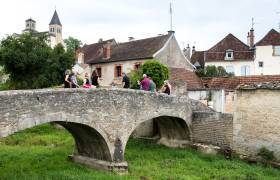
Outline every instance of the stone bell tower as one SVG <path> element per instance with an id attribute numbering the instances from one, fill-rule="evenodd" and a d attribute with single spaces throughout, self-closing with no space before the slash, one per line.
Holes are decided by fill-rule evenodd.
<path id="1" fill-rule="evenodd" d="M 51 47 L 53 47 L 60 43 L 63 44 L 62 31 L 62 25 L 60 21 L 56 10 L 55 11 L 51 20 L 49 24 L 49 33 L 50 35 Z"/>

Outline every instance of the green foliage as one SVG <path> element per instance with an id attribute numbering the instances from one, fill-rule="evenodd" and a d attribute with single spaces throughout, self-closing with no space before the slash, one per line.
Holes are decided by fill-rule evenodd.
<path id="1" fill-rule="evenodd" d="M 276 157 L 274 157 L 274 152 L 269 150 L 265 147 L 263 147 L 259 149 L 258 155 L 262 157 L 263 159 L 268 160 L 272 160 Z"/>
<path id="2" fill-rule="evenodd" d="M 141 65 L 139 70 L 135 70 L 130 72 L 129 76 L 131 81 L 131 88 L 135 89 L 139 89 L 139 85 L 137 83 L 138 80 L 142 80 L 143 78 L 143 74 L 145 74 L 152 78 L 155 83 L 157 88 L 160 88 L 163 84 L 164 80 L 170 79 L 169 78 L 169 69 L 164 65 L 159 62 L 160 61 L 154 60 L 148 60 L 150 61 L 146 61 L 143 65 Z"/>
<path id="3" fill-rule="evenodd" d="M 79 40 L 70 36 L 69 38 L 68 36 L 68 38 L 64 40 L 64 42 L 66 45 L 66 47 L 67 51 L 71 52 L 75 52 L 82 44 L 83 43 Z"/>
<path id="4" fill-rule="evenodd" d="M 130 73 L 128 75 L 130 79 L 130 88 L 135 89 L 140 89 L 140 85 L 138 85 L 137 81 L 142 79 L 143 77 L 143 73 L 141 67 L 141 65 L 139 70 L 134 70 L 130 71 Z"/>
<path id="5" fill-rule="evenodd" d="M 225 69 L 223 68 L 225 67 L 219 66 L 217 67 L 213 65 L 209 65 L 211 66 L 207 66 L 203 69 L 200 69 L 196 70 L 196 74 L 200 77 L 226 77 L 224 76 L 230 77 L 235 75 L 232 73 L 227 73 Z"/>
<path id="6" fill-rule="evenodd" d="M 168 148 L 157 144 L 152 141 L 144 140 L 130 139 L 127 144 L 125 154 L 125 159 L 129 165 L 129 174 L 122 176 L 107 172 L 94 170 L 72 162 L 67 159 L 68 155 L 73 153 L 75 143 L 70 133 L 64 130 L 59 130 L 48 124 L 44 124 L 39 126 L 16 133 L 14 135 L 0 139 L 0 169 L 1 179 L 95 179 L 125 179 L 129 180 L 140 179 L 279 179 L 280 175 L 280 171 L 273 168 L 254 165 L 250 165 L 244 162 L 234 159 L 230 161 L 226 160 L 221 156 L 204 155 L 189 148 L 181 149 Z"/>
<path id="7" fill-rule="evenodd" d="M 74 53 L 66 52 L 61 44 L 52 49 L 47 45 L 47 41 L 45 36 L 38 36 L 34 37 L 30 34 L 26 33 L 18 37 L 9 36 L 1 41 L 0 54 L 1 64 L 3 65 L 5 72 L 9 73 L 10 83 L 10 87 L 13 89 L 32 89 L 48 87 L 64 83 L 63 82 L 63 75 L 65 70 L 71 68 L 71 66 L 74 62 Z"/>
<path id="8" fill-rule="evenodd" d="M 79 86 L 82 86 L 83 84 L 83 78 L 82 78 L 78 76 L 77 78 L 77 82 Z"/>

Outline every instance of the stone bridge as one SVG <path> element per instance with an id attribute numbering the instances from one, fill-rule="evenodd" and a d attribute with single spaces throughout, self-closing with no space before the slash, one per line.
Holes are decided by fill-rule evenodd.
<path id="1" fill-rule="evenodd" d="M 61 125 L 71 133 L 75 140 L 76 148 L 75 153 L 70 157 L 76 162 L 88 165 L 97 168 L 101 168 L 109 170 L 115 169 L 119 171 L 127 171 L 127 164 L 124 158 L 125 148 L 128 140 L 133 131 L 142 123 L 149 120 L 154 120 L 158 126 L 160 141 L 171 144 L 175 142 L 187 143 L 192 141 L 192 132 L 191 127 L 193 114 L 192 110 L 191 103 L 187 96 L 168 96 L 164 94 L 157 94 L 141 91 L 121 89 L 117 90 L 103 89 L 45 89 L 41 90 L 5 91 L 0 92 L 0 137 L 5 137 L 18 131 L 45 123 L 54 122 Z"/>

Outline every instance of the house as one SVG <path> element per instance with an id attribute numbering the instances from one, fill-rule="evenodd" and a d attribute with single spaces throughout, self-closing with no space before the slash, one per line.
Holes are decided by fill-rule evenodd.
<path id="1" fill-rule="evenodd" d="M 248 34 L 248 45 L 247 45 L 237 38 L 232 34 L 229 34 L 219 42 L 207 51 L 196 51 L 193 46 L 191 61 L 197 68 L 204 68 L 204 66 L 209 66 L 211 65 L 224 67 L 228 73 L 233 73 L 237 76 L 246 76 L 251 75 L 254 71 L 254 31 L 252 28 Z"/>
<path id="2" fill-rule="evenodd" d="M 218 112 L 233 113 L 234 109 L 233 109 L 235 97 L 235 90 L 238 86 L 245 85 L 250 85 L 264 83 L 280 82 L 280 75 L 254 75 L 250 76 L 245 76 L 223 77 L 210 77 L 201 79 L 203 85 L 202 89 L 200 86 L 195 86 L 188 90 L 188 96 L 192 99 L 198 100 L 210 106 Z"/>
<path id="3" fill-rule="evenodd" d="M 256 53 L 255 64 L 255 74 L 258 75 L 271 75 L 280 74 L 280 33 L 273 29 L 272 29 L 257 43 L 256 44 Z"/>
<path id="4" fill-rule="evenodd" d="M 107 40 L 105 41 L 101 40 L 97 43 L 86 45 L 79 50 L 78 55 L 78 62 L 81 63 L 89 64 L 91 72 L 95 69 L 100 77 L 102 86 L 108 86 L 113 82 L 121 85 L 122 76 L 122 72 L 128 73 L 132 70 L 137 69 L 146 61 L 152 59 L 156 59 L 170 68 L 183 68 L 190 71 L 193 71 L 193 66 L 190 62 L 184 55 L 179 46 L 174 34 L 174 31 L 168 31 L 168 34 L 144 39 L 136 40 L 130 37 L 130 41 L 122 43 L 118 43 L 113 39 Z"/>
<path id="5" fill-rule="evenodd" d="M 49 24 L 49 30 L 47 31 L 40 32 L 36 30 L 36 21 L 30 18 L 25 21 L 25 29 L 21 32 L 24 33 L 30 33 L 35 36 L 46 35 L 48 40 L 48 44 L 53 48 L 54 47 L 58 44 L 60 43 L 60 44 L 64 45 L 63 39 L 62 36 L 62 25 L 59 18 L 56 9 L 51 20 Z M 20 36 L 20 34 L 18 34 L 14 33 L 13 35 L 17 37 L 18 36 Z"/>

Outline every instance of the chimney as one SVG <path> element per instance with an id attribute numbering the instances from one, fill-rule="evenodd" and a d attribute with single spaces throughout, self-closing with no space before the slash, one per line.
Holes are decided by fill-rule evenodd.
<path id="1" fill-rule="evenodd" d="M 251 49 L 254 48 L 254 43 L 255 45 L 254 38 L 255 38 L 254 33 L 254 29 L 252 28 L 251 27 L 250 32 L 248 32 L 247 40 L 247 44 Z"/>
<path id="2" fill-rule="evenodd" d="M 189 47 L 189 43 L 185 49 L 184 47 L 184 54 L 186 58 L 190 60 L 191 58 L 191 48 Z"/>
<path id="3" fill-rule="evenodd" d="M 168 33 L 169 35 L 174 34 L 175 34 L 175 31 L 171 30 L 169 30 Z"/>
<path id="4" fill-rule="evenodd" d="M 107 42 L 107 43 L 103 45 L 103 58 L 106 59 L 110 59 L 111 55 L 111 42 Z"/>
<path id="5" fill-rule="evenodd" d="M 196 50 L 195 51 L 195 46 L 193 46 L 192 49 L 192 54 L 194 54 Z"/>
<path id="6" fill-rule="evenodd" d="M 128 40 L 131 41 L 135 40 L 135 38 L 133 37 L 128 37 Z"/>

